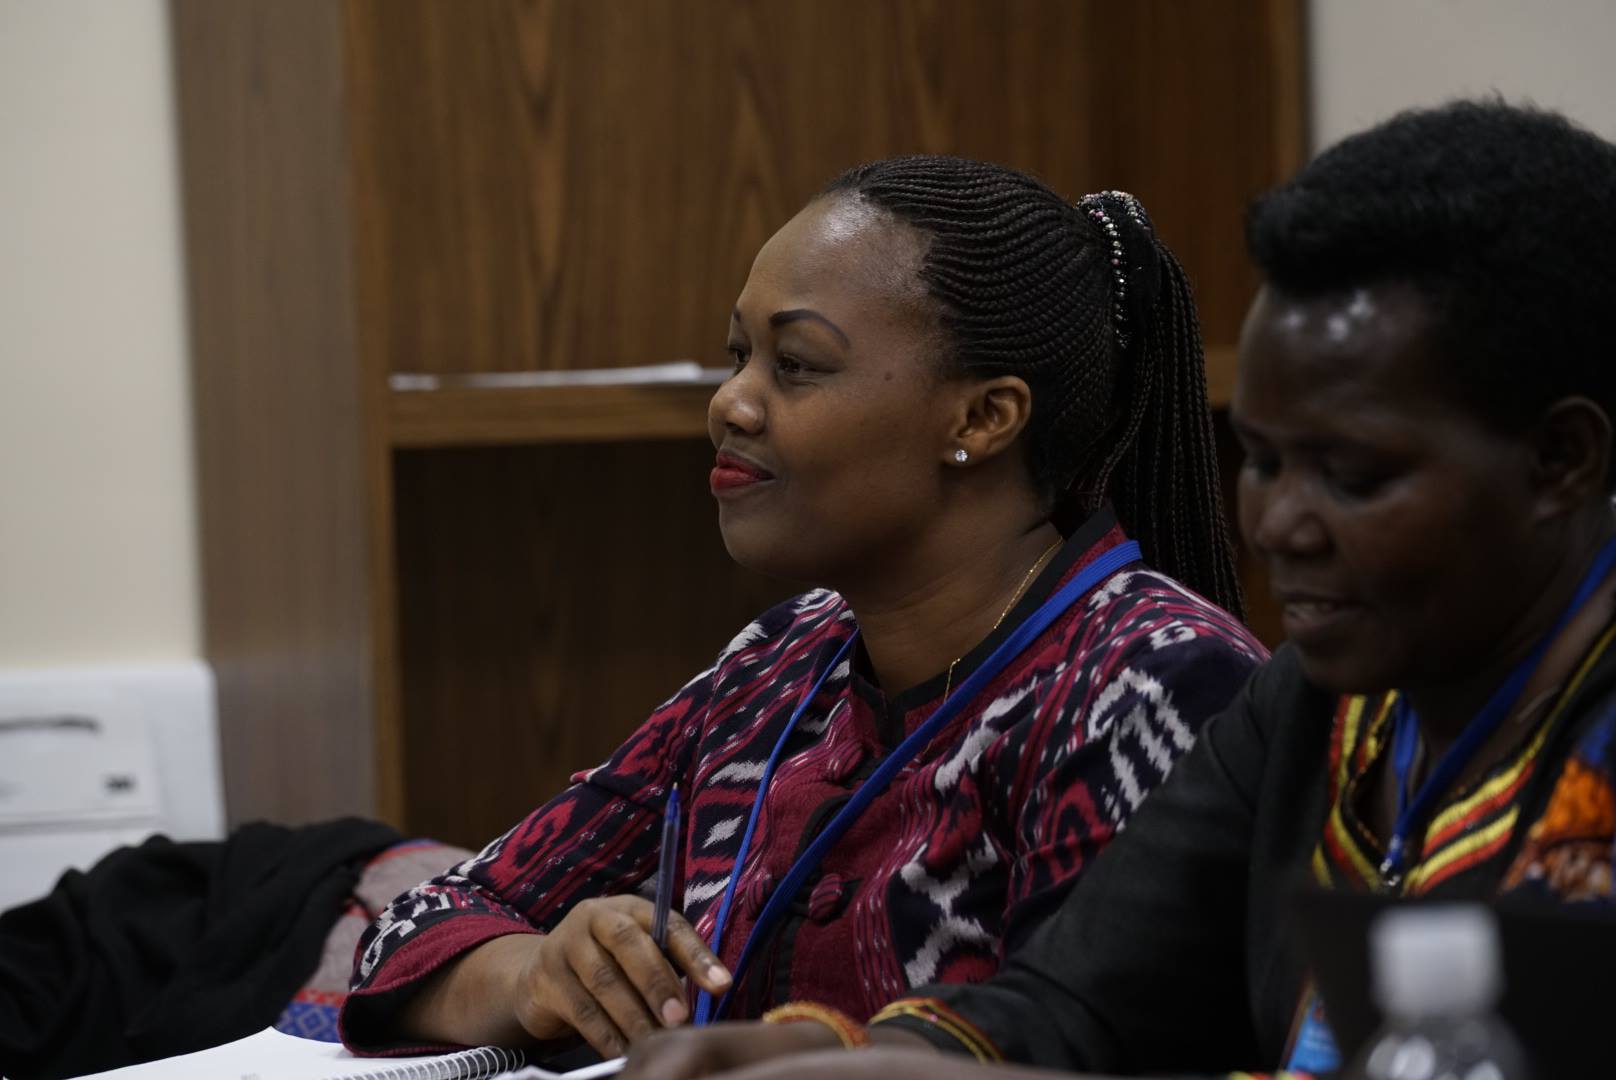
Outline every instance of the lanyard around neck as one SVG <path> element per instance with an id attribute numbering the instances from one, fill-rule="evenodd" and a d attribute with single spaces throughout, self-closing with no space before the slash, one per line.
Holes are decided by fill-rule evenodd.
<path id="1" fill-rule="evenodd" d="M 1616 563 L 1616 536 L 1602 545 L 1566 608 L 1529 654 L 1516 665 L 1433 768 L 1417 792 L 1410 796 L 1409 783 L 1419 745 L 1418 719 L 1405 696 L 1400 695 L 1394 712 L 1393 761 L 1398 803 L 1397 815 L 1380 869 L 1383 883 L 1392 890 L 1401 886 L 1408 840 L 1415 828 L 1427 818 L 1434 805 L 1510 713 L 1552 642 L 1593 595 Z"/>
<path id="2" fill-rule="evenodd" d="M 721 1015 L 740 986 L 755 949 L 767 939 L 806 880 L 834 844 L 894 778 L 972 699 L 1037 637 L 1083 595 L 1122 566 L 1142 558 L 1135 541 L 1124 541 L 1108 549 L 1084 568 L 1013 631 L 949 697 L 881 763 L 796 860 L 770 896 L 752 928 L 732 976 L 732 988 L 716 1006 L 705 990 L 698 994 L 694 1022 L 702 1026 Z M 785 745 L 805 709 L 847 655 L 857 634 L 844 644 L 798 704 L 768 759 L 717 916 L 710 947 L 718 955 L 732 902 L 773 772 Z"/>

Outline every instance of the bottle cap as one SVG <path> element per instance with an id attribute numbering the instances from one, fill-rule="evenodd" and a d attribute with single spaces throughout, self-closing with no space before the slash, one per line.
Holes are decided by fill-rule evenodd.
<path id="1" fill-rule="evenodd" d="M 1371 929 L 1375 1000 L 1387 1015 L 1406 1016 L 1456 1015 L 1490 1010 L 1501 994 L 1501 958 L 1496 921 L 1488 908 L 1475 904 L 1400 907 L 1379 915 Z"/>

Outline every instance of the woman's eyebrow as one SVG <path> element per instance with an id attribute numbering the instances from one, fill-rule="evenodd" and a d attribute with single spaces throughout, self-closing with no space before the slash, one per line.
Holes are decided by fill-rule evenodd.
<path id="1" fill-rule="evenodd" d="M 835 323 L 812 309 L 788 309 L 775 312 L 770 316 L 768 321 L 771 327 L 778 327 L 795 321 L 810 320 L 820 323 L 831 331 L 841 342 L 844 348 L 850 347 L 850 342 L 847 336 Z"/>

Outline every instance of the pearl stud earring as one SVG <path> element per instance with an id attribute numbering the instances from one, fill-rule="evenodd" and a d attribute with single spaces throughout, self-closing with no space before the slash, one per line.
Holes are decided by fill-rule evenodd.
<path id="1" fill-rule="evenodd" d="M 969 460 L 969 454 L 967 450 L 963 448 L 957 448 L 954 453 L 954 460 L 960 464 L 966 464 Z"/>

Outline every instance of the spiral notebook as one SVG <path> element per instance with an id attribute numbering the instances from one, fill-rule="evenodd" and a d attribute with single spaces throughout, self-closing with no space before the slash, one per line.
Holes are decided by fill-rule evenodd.
<path id="1" fill-rule="evenodd" d="M 249 1037 L 202 1051 L 97 1074 L 82 1080 L 305 1080 L 476 1080 L 497 1077 L 507 1080 L 592 1080 L 619 1072 L 624 1060 L 619 1058 L 566 1072 L 554 1072 L 526 1065 L 521 1051 L 487 1047 L 431 1056 L 382 1058 L 355 1057 L 338 1044 L 294 1037 L 270 1028 Z"/>

